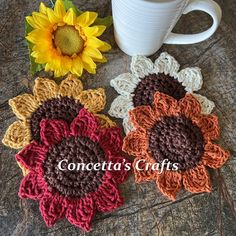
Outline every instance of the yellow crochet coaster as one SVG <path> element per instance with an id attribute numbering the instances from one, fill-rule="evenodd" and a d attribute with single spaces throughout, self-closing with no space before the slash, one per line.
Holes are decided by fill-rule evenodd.
<path id="1" fill-rule="evenodd" d="M 106 98 L 104 90 L 103 88 L 83 90 L 83 84 L 77 77 L 70 75 L 58 86 L 53 80 L 45 78 L 36 78 L 33 90 L 33 94 L 23 94 L 9 100 L 9 104 L 15 114 L 19 119 L 9 126 L 2 141 L 7 146 L 17 149 L 22 148 L 33 140 L 40 141 L 40 128 L 39 124 L 42 119 L 56 119 L 65 120 L 68 124 L 73 120 L 82 108 L 86 108 L 98 118 L 102 127 L 110 127 L 116 125 L 107 116 L 100 114 L 95 114 L 103 110 L 106 103 Z"/>

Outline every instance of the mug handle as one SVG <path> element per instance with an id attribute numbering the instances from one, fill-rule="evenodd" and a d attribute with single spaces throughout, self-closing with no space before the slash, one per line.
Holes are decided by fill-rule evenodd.
<path id="1" fill-rule="evenodd" d="M 220 7 L 217 3 L 212 0 L 190 0 L 186 8 L 184 9 L 183 14 L 186 14 L 192 11 L 197 10 L 203 11 L 209 14 L 213 19 L 213 23 L 211 27 L 207 30 L 203 32 L 195 34 L 178 34 L 170 32 L 164 42 L 166 44 L 191 44 L 200 42 L 205 40 L 212 36 L 217 29 L 220 23 L 222 15 L 222 12 Z"/>

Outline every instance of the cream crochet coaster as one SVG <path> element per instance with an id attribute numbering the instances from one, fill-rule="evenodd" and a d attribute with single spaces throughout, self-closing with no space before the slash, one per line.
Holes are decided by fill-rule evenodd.
<path id="1" fill-rule="evenodd" d="M 133 56 L 130 68 L 132 73 L 125 73 L 118 76 L 110 81 L 110 85 L 120 94 L 112 103 L 109 112 L 110 115 L 114 117 L 123 119 L 123 126 L 126 134 L 133 129 L 133 127 L 128 118 L 128 112 L 137 106 L 146 105 L 152 105 L 154 93 L 158 91 L 173 97 L 178 100 L 184 97 L 186 93 L 192 93 L 195 98 L 201 103 L 201 114 L 210 114 L 215 106 L 213 102 L 209 100 L 204 96 L 193 92 L 200 90 L 203 84 L 203 80 L 200 68 L 196 67 L 191 67 L 179 70 L 180 66 L 178 62 L 170 55 L 166 52 L 163 52 L 155 61 L 154 63 L 148 58 L 144 56 Z"/>

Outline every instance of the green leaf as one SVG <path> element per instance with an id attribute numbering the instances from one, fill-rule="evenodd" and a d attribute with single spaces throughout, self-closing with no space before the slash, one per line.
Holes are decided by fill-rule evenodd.
<path id="1" fill-rule="evenodd" d="M 31 56 L 33 46 L 35 46 L 32 43 L 27 40 L 28 49 L 29 53 L 30 65 L 30 71 L 33 75 L 37 72 L 42 70 L 44 67 L 44 65 L 36 63 L 34 58 Z M 25 36 L 27 36 L 33 29 L 25 19 Z"/>
<path id="2" fill-rule="evenodd" d="M 76 14 L 78 16 L 82 14 L 83 12 L 78 9 L 73 3 L 72 1 L 68 0 L 63 0 L 64 5 L 67 11 L 69 8 L 72 8 Z"/>
<path id="3" fill-rule="evenodd" d="M 113 16 L 108 16 L 104 18 L 97 18 L 94 23 L 96 25 L 103 25 L 107 27 L 107 28 L 111 26 L 113 22 L 112 17 Z"/>

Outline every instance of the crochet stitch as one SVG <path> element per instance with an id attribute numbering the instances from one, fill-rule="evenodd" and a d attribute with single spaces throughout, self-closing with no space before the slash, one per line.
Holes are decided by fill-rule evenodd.
<path id="1" fill-rule="evenodd" d="M 111 211 L 119 207 L 123 202 L 118 189 L 118 185 L 126 180 L 129 171 L 125 169 L 125 164 L 130 163 L 128 159 L 122 157 L 121 152 L 122 143 L 121 130 L 115 127 L 109 128 L 101 128 L 96 118 L 90 113 L 83 108 L 69 126 L 64 120 L 42 120 L 40 124 L 41 127 L 40 138 L 42 142 L 33 141 L 16 155 L 16 159 L 19 163 L 27 168 L 29 172 L 21 182 L 19 193 L 20 198 L 28 198 L 40 201 L 40 210 L 46 224 L 50 227 L 59 219 L 66 217 L 70 223 L 86 231 L 90 230 L 92 219 L 96 211 L 107 212 Z M 110 169 L 94 171 L 60 170 L 57 165 L 62 159 L 66 159 L 70 162 L 89 163 L 102 163 L 103 161 L 112 162 L 113 164 L 120 163 L 120 170 Z"/>
<path id="2" fill-rule="evenodd" d="M 129 133 L 124 139 L 123 150 L 129 154 L 135 156 L 134 165 L 135 180 L 139 183 L 143 181 L 155 180 L 160 191 L 170 199 L 175 200 L 177 194 L 183 185 L 186 190 L 195 193 L 211 191 L 210 177 L 205 166 L 213 168 L 219 168 L 229 159 L 229 153 L 217 144 L 211 142 L 219 138 L 219 127 L 217 115 L 207 115 L 201 114 L 201 108 L 200 104 L 193 95 L 187 94 L 184 98 L 177 100 L 172 97 L 162 93 L 158 92 L 154 96 L 154 100 L 151 106 L 147 105 L 139 106 L 129 112 L 130 119 L 133 125 L 136 130 Z M 150 168 L 141 170 L 135 168 L 136 164 L 139 160 L 146 160 L 144 164 L 160 163 L 167 158 L 171 164 L 178 163 L 178 171 L 172 169 L 166 170 L 160 174 Z"/>
<path id="3" fill-rule="evenodd" d="M 111 80 L 110 84 L 120 95 L 112 102 L 109 113 L 112 116 L 123 119 L 123 126 L 126 134 L 127 133 L 134 129 L 128 117 L 128 112 L 135 107 L 143 105 L 152 105 L 154 93 L 158 91 L 166 94 L 178 100 L 184 97 L 186 93 L 192 93 L 195 98 L 200 101 L 202 114 L 210 114 L 214 107 L 214 103 L 203 96 L 192 92 L 197 91 L 201 88 L 203 82 L 200 68 L 195 67 L 183 69 L 179 72 L 180 65 L 172 56 L 165 52 L 159 56 L 154 63 L 149 59 L 143 56 L 136 56 L 132 58 L 131 67 L 131 73 L 124 73 Z"/>
<path id="4" fill-rule="evenodd" d="M 45 78 L 37 78 L 33 90 L 33 95 L 29 94 L 23 94 L 9 100 L 9 104 L 16 115 L 20 120 L 17 121 L 10 125 L 2 141 L 6 145 L 12 148 L 18 149 L 23 147 L 33 140 L 39 141 L 39 137 L 40 129 L 39 124 L 42 119 L 62 119 L 70 123 L 77 115 L 79 110 L 84 107 L 93 113 L 100 112 L 104 108 L 106 101 L 104 90 L 103 88 L 95 89 L 83 90 L 82 82 L 74 76 L 70 75 L 64 80 L 63 80 L 59 86 L 52 80 Z M 96 114 L 96 116 L 104 127 L 108 127 L 116 125 L 105 115 Z"/>

